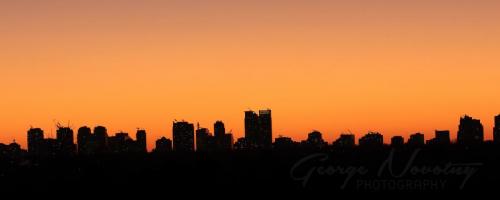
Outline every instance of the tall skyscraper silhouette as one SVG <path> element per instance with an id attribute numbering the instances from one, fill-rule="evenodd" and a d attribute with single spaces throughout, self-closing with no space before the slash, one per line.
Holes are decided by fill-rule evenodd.
<path id="1" fill-rule="evenodd" d="M 106 153 L 108 150 L 108 136 L 107 129 L 103 126 L 98 126 L 94 128 L 94 141 L 93 141 L 96 153 Z"/>
<path id="2" fill-rule="evenodd" d="M 92 142 L 92 135 L 91 128 L 85 126 L 78 129 L 77 138 L 77 143 L 78 153 L 81 154 L 90 154 L 91 152 L 92 146 L 91 148 Z"/>
<path id="3" fill-rule="evenodd" d="M 68 154 L 72 155 L 76 153 L 76 147 L 74 143 L 74 134 L 72 129 L 68 127 L 65 127 L 59 126 L 57 131 L 56 134 L 56 139 L 58 143 L 59 148 L 58 150 L 60 154 Z"/>
<path id="4" fill-rule="evenodd" d="M 225 126 L 223 122 L 221 121 L 216 121 L 214 124 L 214 136 L 217 138 L 222 138 L 226 133 Z"/>
<path id="5" fill-rule="evenodd" d="M 245 140 L 249 147 L 249 148 L 253 148 L 257 146 L 259 142 L 259 116 L 253 111 L 246 111 L 245 114 Z"/>
<path id="6" fill-rule="evenodd" d="M 500 144 L 500 115 L 496 115 L 498 116 L 495 116 L 494 123 L 495 124 L 494 127 L 493 135 L 494 141 L 495 143 Z"/>
<path id="7" fill-rule="evenodd" d="M 457 143 L 463 145 L 475 145 L 480 144 L 483 142 L 484 138 L 484 133 L 483 126 L 479 120 L 465 115 L 465 116 L 460 119 L 459 129 L 457 135 Z"/>
<path id="8" fill-rule="evenodd" d="M 272 134 L 272 121 L 271 110 L 267 109 L 269 110 L 260 110 L 259 113 L 259 128 L 260 132 L 259 134 L 263 149 L 271 149 L 272 147 L 272 143 L 273 139 Z"/>
<path id="9" fill-rule="evenodd" d="M 174 122 L 173 127 L 173 149 L 174 151 L 185 152 L 190 152 L 194 151 L 194 125 L 190 123 L 186 122 L 182 121 L 184 122 Z"/>
<path id="10" fill-rule="evenodd" d="M 258 115 L 252 111 L 245 111 L 245 137 L 246 141 L 251 148 L 260 149 L 268 149 L 272 148 L 272 117 L 271 110 L 260 110 Z"/>
<path id="11" fill-rule="evenodd" d="M 214 124 L 214 133 L 215 145 L 215 149 L 218 151 L 227 151 L 233 149 L 233 145 L 234 141 L 233 136 L 231 133 L 226 133 L 225 124 L 221 121 L 216 121 Z"/>
<path id="12" fill-rule="evenodd" d="M 44 133 L 42 129 L 38 128 L 32 128 L 27 131 L 28 138 L 28 152 L 31 154 L 35 155 L 39 155 L 42 153 L 44 144 Z"/>
<path id="13" fill-rule="evenodd" d="M 139 129 L 136 134 L 136 144 L 138 152 L 147 152 L 147 144 L 146 135 L 147 135 L 145 130 Z"/>

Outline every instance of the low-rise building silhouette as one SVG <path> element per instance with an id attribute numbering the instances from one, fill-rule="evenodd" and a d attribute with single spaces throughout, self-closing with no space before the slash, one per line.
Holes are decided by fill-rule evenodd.
<path id="1" fill-rule="evenodd" d="M 354 148 L 355 146 L 355 135 L 353 134 L 341 134 L 339 138 L 335 141 L 333 142 L 333 146 L 336 148 Z"/>
<path id="2" fill-rule="evenodd" d="M 403 146 L 404 146 L 405 143 L 404 138 L 405 137 L 399 136 L 393 136 L 391 139 L 391 147 L 399 148 Z"/>
<path id="3" fill-rule="evenodd" d="M 429 145 L 436 146 L 445 146 L 450 144 L 451 142 L 450 135 L 450 131 L 446 130 L 436 130 L 435 132 L 435 136 L 434 138 L 427 141 L 428 146 Z"/>
<path id="4" fill-rule="evenodd" d="M 161 137 L 163 138 L 157 140 L 155 144 L 155 147 L 154 152 L 161 153 L 171 152 L 172 150 L 172 142 L 171 140 L 164 137 Z"/>
<path id="5" fill-rule="evenodd" d="M 315 130 L 308 134 L 308 136 L 307 140 L 303 141 L 302 140 L 302 145 L 304 148 L 313 149 L 323 149 L 327 147 L 328 145 L 328 143 L 324 141 L 323 137 L 321 132 Z"/>
<path id="6" fill-rule="evenodd" d="M 299 145 L 295 142 L 289 137 L 286 137 L 280 136 L 275 139 L 273 148 L 276 150 L 281 151 L 291 150 L 297 148 L 297 145 Z"/>
<path id="7" fill-rule="evenodd" d="M 27 152 L 23 150 L 19 144 L 14 141 L 8 145 L 0 143 L 0 159 L 7 158 L 9 158 L 14 159 L 23 157 Z"/>
<path id="8" fill-rule="evenodd" d="M 364 148 L 379 148 L 383 147 L 384 143 L 383 139 L 383 135 L 377 132 L 371 132 L 367 134 L 359 139 L 359 147 Z"/>
<path id="9" fill-rule="evenodd" d="M 116 134 L 115 135 L 108 138 L 108 142 L 109 148 L 110 153 L 126 153 L 131 151 L 131 148 L 133 141 L 129 136 L 128 133 L 122 132 L 120 132 Z"/>
<path id="10" fill-rule="evenodd" d="M 114 136 L 108 138 L 108 143 L 110 152 L 113 153 L 143 153 L 147 152 L 145 145 L 146 130 L 138 130 L 136 134 L 136 140 L 134 140 L 130 137 L 128 133 L 122 132 L 118 133 Z"/>
<path id="11" fill-rule="evenodd" d="M 424 134 L 420 133 L 416 133 L 411 135 L 410 136 L 407 143 L 409 147 L 423 147 L 425 144 L 425 139 Z"/>

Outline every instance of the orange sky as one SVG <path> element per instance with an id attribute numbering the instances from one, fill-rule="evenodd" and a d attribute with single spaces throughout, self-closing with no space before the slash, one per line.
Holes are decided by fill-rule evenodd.
<path id="1" fill-rule="evenodd" d="M 348 129 L 359 136 L 370 130 L 383 132 L 386 143 L 393 134 L 407 135 L 421 130 L 429 139 L 435 129 L 450 129 L 455 137 L 460 115 L 467 114 L 482 120 L 487 139 L 491 139 L 493 116 L 500 112 L 500 0 L 428 0 L 414 1 L 392 0 L 327 0 L 255 0 L 241 1 L 223 0 L 197 1 L 191 0 L 165 1 L 155 0 L 133 1 L 89 0 L 17 1 L 0 1 L 0 142 L 11 142 L 14 138 L 25 147 L 27 130 L 30 125 L 43 128 L 47 135 L 55 135 L 54 120 L 64 123 L 70 122 L 73 127 L 103 125 L 113 134 L 121 130 L 134 134 L 137 127 L 148 130 L 149 149 L 160 136 L 171 137 L 171 124 L 174 119 L 182 119 L 211 128 L 216 120 L 223 120 L 238 138 L 243 135 L 243 111 L 247 109 L 272 108 L 275 134 L 290 136 L 297 140 L 302 139 L 313 129 L 321 130 L 329 142 Z"/>

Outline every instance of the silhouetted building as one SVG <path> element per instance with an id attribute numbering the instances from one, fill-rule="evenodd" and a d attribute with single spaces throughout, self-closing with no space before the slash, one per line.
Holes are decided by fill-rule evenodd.
<path id="1" fill-rule="evenodd" d="M 40 155 L 43 153 L 44 147 L 44 133 L 42 129 L 38 128 L 32 128 L 27 132 L 28 138 L 28 152 L 33 155 Z"/>
<path id="2" fill-rule="evenodd" d="M 167 152 L 171 152 L 172 150 L 172 142 L 171 140 L 164 137 L 162 137 L 162 138 L 156 141 L 155 149 L 154 152 L 163 153 Z"/>
<path id="3" fill-rule="evenodd" d="M 77 137 L 77 141 L 78 153 L 87 155 L 92 153 L 92 146 L 91 148 L 93 137 L 90 127 L 85 126 L 78 129 Z"/>
<path id="4" fill-rule="evenodd" d="M 320 149 L 322 149 L 328 146 L 328 143 L 323 140 L 322 135 L 319 131 L 314 131 L 310 133 L 309 132 L 307 140 L 303 141 L 302 144 L 303 144 L 305 148 Z"/>
<path id="5" fill-rule="evenodd" d="M 108 152 L 108 135 L 107 130 L 105 127 L 101 126 L 98 126 L 94 128 L 94 130 L 93 147 L 93 151 L 96 153 L 104 153 Z"/>
<path id="6" fill-rule="evenodd" d="M 404 144 L 405 142 L 403 137 L 401 136 L 393 136 L 391 139 L 391 146 L 396 148 L 404 146 Z"/>
<path id="7" fill-rule="evenodd" d="M 72 129 L 68 127 L 65 127 L 59 126 L 57 131 L 56 134 L 56 138 L 59 146 L 58 153 L 66 155 L 74 155 L 76 152 L 76 147 L 74 143 L 74 134 Z"/>
<path id="8" fill-rule="evenodd" d="M 284 137 L 280 136 L 279 137 L 275 139 L 274 144 L 274 149 L 280 151 L 287 150 L 291 150 L 296 148 L 297 147 L 297 143 L 292 140 L 292 139 L 288 137 Z"/>
<path id="9" fill-rule="evenodd" d="M 268 149 L 272 148 L 272 119 L 271 110 L 260 110 L 258 115 L 252 111 L 245 111 L 245 137 L 248 144 L 250 148 L 259 149 Z"/>
<path id="10" fill-rule="evenodd" d="M 379 148 L 383 147 L 383 136 L 379 133 L 375 132 L 371 132 L 367 134 L 359 139 L 359 147 L 364 148 Z"/>
<path id="11" fill-rule="evenodd" d="M 14 141 L 14 142 L 8 145 L 2 144 L 0 142 L 0 160 L 2 160 L 6 158 L 14 159 L 21 158 L 26 152 L 20 148 L 22 147 Z M 3 168 L 3 165 L 2 166 Z"/>
<path id="12" fill-rule="evenodd" d="M 147 152 L 147 148 L 146 131 L 144 130 L 137 130 L 136 137 L 136 147 L 138 152 L 142 152 L 145 153 Z"/>
<path id="13" fill-rule="evenodd" d="M 175 151 L 186 152 L 190 152 L 194 151 L 194 125 L 187 122 L 174 122 L 173 127 L 173 150 Z"/>
<path id="14" fill-rule="evenodd" d="M 248 145 L 248 146 L 252 146 L 256 145 L 259 141 L 259 117 L 255 112 L 251 111 L 246 111 L 245 114 L 245 140 Z"/>
<path id="15" fill-rule="evenodd" d="M 411 135 L 410 136 L 407 143 L 410 147 L 423 147 L 425 145 L 425 141 L 424 134 L 420 133 L 416 133 Z"/>
<path id="16" fill-rule="evenodd" d="M 215 140 L 207 128 L 201 128 L 198 127 L 197 131 L 196 129 L 196 151 L 206 152 L 209 151 L 213 151 L 215 146 Z"/>
<path id="17" fill-rule="evenodd" d="M 111 153 L 128 153 L 135 152 L 136 146 L 134 140 L 129 137 L 128 133 L 127 133 L 122 132 L 118 133 L 114 136 L 108 138 L 108 146 Z"/>
<path id="18" fill-rule="evenodd" d="M 353 134 L 341 134 L 339 138 L 335 141 L 333 142 L 333 146 L 336 148 L 354 148 L 355 146 L 355 135 Z"/>
<path id="19" fill-rule="evenodd" d="M 225 130 L 225 126 L 223 122 L 221 121 L 216 121 L 214 125 L 215 148 L 216 150 L 221 151 L 228 151 L 233 149 L 233 142 L 234 144 L 233 135 L 230 133 L 226 133 Z"/>
<path id="20" fill-rule="evenodd" d="M 481 120 L 475 119 L 474 119 L 466 115 L 462 118 L 460 119 L 460 123 L 458 132 L 457 137 L 457 143 L 463 145 L 475 145 L 480 144 L 483 142 L 484 138 L 484 133 L 483 126 L 480 121 Z"/>
<path id="21" fill-rule="evenodd" d="M 429 145 L 436 146 L 446 146 L 451 144 L 450 135 L 450 131 L 446 130 L 436 130 L 435 133 L 435 138 L 428 140 L 427 144 Z"/>
<path id="22" fill-rule="evenodd" d="M 261 142 L 262 147 L 265 149 L 271 149 L 273 140 L 272 133 L 272 121 L 271 110 L 267 109 L 269 110 L 260 110 L 259 113 L 259 128 L 260 132 L 259 134 Z"/>
<path id="23" fill-rule="evenodd" d="M 496 115 L 498 116 L 495 116 L 494 125 L 495 123 L 494 127 L 493 134 L 493 139 L 495 143 L 500 144 L 500 115 Z"/>
<path id="24" fill-rule="evenodd" d="M 226 133 L 225 126 L 223 122 L 221 121 L 216 121 L 214 124 L 214 135 L 216 138 L 220 138 L 224 136 Z"/>

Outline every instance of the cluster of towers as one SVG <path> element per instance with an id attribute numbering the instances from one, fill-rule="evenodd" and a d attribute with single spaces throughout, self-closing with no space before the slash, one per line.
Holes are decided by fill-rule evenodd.
<path id="1" fill-rule="evenodd" d="M 273 144 L 272 129 L 272 121 L 271 110 L 260 110 L 258 114 L 253 111 L 245 111 L 245 137 L 239 139 L 234 143 L 233 133 L 227 133 L 223 121 L 216 121 L 214 124 L 214 134 L 211 133 L 209 129 L 200 127 L 198 123 L 195 131 L 194 124 L 183 121 L 173 123 L 172 138 L 173 142 L 166 138 L 162 138 L 156 142 L 156 147 L 155 151 L 163 152 L 172 150 L 178 152 L 188 152 L 199 151 L 203 152 L 220 151 L 228 151 L 234 149 L 271 149 Z"/>
<path id="2" fill-rule="evenodd" d="M 196 131 L 193 124 L 185 121 L 179 122 L 174 122 L 172 131 L 173 135 L 173 146 L 171 141 L 163 137 L 156 142 L 156 147 L 155 151 L 162 152 L 173 150 L 179 152 L 192 152 L 196 150 L 201 152 L 220 151 L 228 151 L 233 149 L 233 137 L 232 133 L 226 133 L 225 125 L 222 121 L 218 121 L 214 123 L 214 134 L 210 133 L 209 129 L 200 127 L 198 123 Z"/>
<path id="3" fill-rule="evenodd" d="M 108 153 L 143 153 L 147 152 L 146 143 L 146 132 L 143 130 L 138 130 L 136 134 L 136 141 L 129 137 L 127 133 L 122 132 L 118 133 L 114 136 L 108 136 L 107 129 L 102 126 L 95 127 L 92 133 L 91 128 L 85 126 L 78 129 L 77 138 L 77 144 L 74 143 L 74 131 L 69 127 L 58 126 L 56 138 L 45 138 L 43 129 L 37 128 L 31 128 L 28 132 L 28 153 L 35 155 L 76 155 L 74 154 L 88 155 Z"/>
<path id="4" fill-rule="evenodd" d="M 273 140 L 272 117 L 272 113 L 270 109 L 265 110 L 260 110 L 258 114 L 253 111 L 245 111 L 245 137 L 240 139 L 236 142 L 235 147 L 239 149 L 272 149 Z"/>

